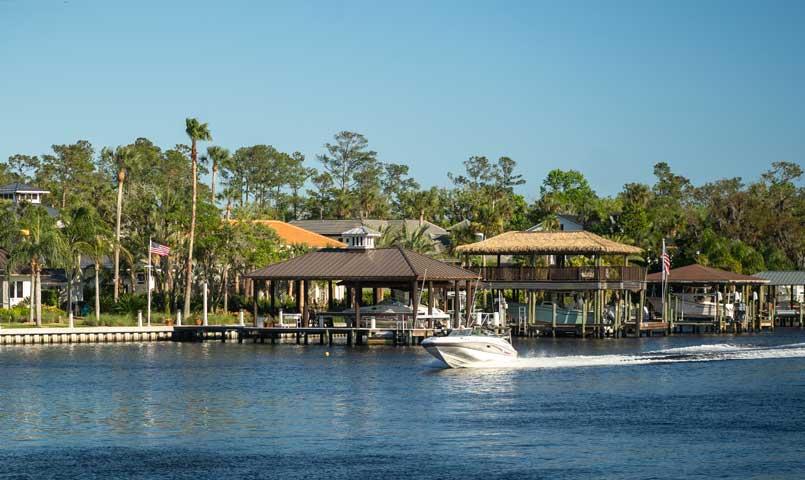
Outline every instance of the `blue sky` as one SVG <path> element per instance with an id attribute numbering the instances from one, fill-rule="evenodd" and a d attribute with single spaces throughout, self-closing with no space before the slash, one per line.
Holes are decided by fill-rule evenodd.
<path id="1" fill-rule="evenodd" d="M 424 185 L 447 185 L 446 172 L 459 170 L 470 155 L 514 157 L 528 182 L 521 191 L 532 200 L 546 172 L 554 168 L 579 168 L 600 194 L 615 194 L 627 181 L 652 181 L 652 164 L 662 160 L 697 183 L 731 175 L 754 179 L 775 160 L 803 162 L 805 142 L 805 1 L 744 2 L 740 1 L 436 2 L 176 2 L 40 1 L 0 0 L 0 160 L 14 153 L 42 154 L 52 144 L 87 139 L 97 146 L 125 144 L 142 135 L 167 148 L 184 141 L 184 118 L 191 115 L 209 123 L 216 143 L 230 148 L 259 143 L 306 154 L 309 164 L 338 130 L 361 131 L 384 161 L 410 164 L 412 174 Z"/>

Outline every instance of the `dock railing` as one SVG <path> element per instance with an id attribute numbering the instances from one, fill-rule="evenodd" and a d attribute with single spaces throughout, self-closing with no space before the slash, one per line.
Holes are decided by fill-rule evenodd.
<path id="1" fill-rule="evenodd" d="M 498 266 L 474 267 L 471 269 L 480 274 L 484 281 L 513 282 L 596 282 L 643 281 L 645 277 L 645 268 L 638 266 L 613 266 L 553 267 L 508 266 Z"/>

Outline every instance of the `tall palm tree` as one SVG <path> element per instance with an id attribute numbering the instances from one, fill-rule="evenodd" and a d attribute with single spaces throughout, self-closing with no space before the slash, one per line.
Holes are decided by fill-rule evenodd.
<path id="1" fill-rule="evenodd" d="M 215 202 L 216 182 L 216 178 L 219 168 L 227 162 L 230 156 L 230 153 L 228 149 L 218 146 L 209 146 L 207 149 L 207 157 L 211 164 L 211 181 L 210 185 L 211 191 L 211 196 L 213 203 Z"/>
<path id="2" fill-rule="evenodd" d="M 60 264 L 64 257 L 65 243 L 54 218 L 41 206 L 30 206 L 24 213 L 21 223 L 26 253 L 30 260 L 31 276 L 31 311 L 35 313 L 35 319 L 37 326 L 41 326 L 42 322 L 41 287 L 41 273 L 46 264 Z"/>
<path id="3" fill-rule="evenodd" d="M 95 318 L 97 323 L 100 319 L 100 271 L 103 260 L 108 254 L 114 250 L 115 244 L 108 230 L 99 222 L 94 222 L 94 226 L 88 231 L 83 232 L 87 235 L 87 239 L 77 242 L 79 249 L 93 261 L 95 273 L 94 277 L 95 289 Z"/>
<path id="4" fill-rule="evenodd" d="M 119 300 L 120 281 L 120 254 L 121 232 L 121 224 L 123 201 L 123 196 L 124 184 L 128 175 L 128 171 L 133 165 L 137 158 L 135 151 L 131 148 L 127 146 L 119 146 L 112 152 L 108 150 L 107 151 L 117 172 L 117 193 L 116 216 L 114 259 L 114 279 L 113 296 L 115 304 Z"/>
<path id="5" fill-rule="evenodd" d="M 211 141 L 212 139 L 207 123 L 200 123 L 196 118 L 186 118 L 186 133 L 191 141 L 192 189 L 191 223 L 189 237 L 188 253 L 186 269 L 186 279 L 184 305 L 184 316 L 188 318 L 190 314 L 193 262 L 193 253 L 195 230 L 197 198 L 197 182 L 198 158 L 197 141 Z"/>

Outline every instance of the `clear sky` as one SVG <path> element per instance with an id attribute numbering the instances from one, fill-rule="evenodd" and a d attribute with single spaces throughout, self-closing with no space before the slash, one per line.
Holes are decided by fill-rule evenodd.
<path id="1" fill-rule="evenodd" d="M 424 185 L 447 185 L 446 172 L 458 170 L 469 155 L 510 156 L 518 162 L 528 182 L 521 192 L 533 199 L 546 172 L 554 168 L 579 168 L 600 194 L 616 193 L 626 181 L 652 181 L 651 166 L 659 160 L 698 183 L 728 175 L 754 179 L 775 160 L 802 162 L 805 155 L 805 1 L 670 1 L 504 2 L 457 1 L 389 2 L 92 1 L 86 0 L 48 1 L 0 0 L 0 160 L 14 153 L 44 154 L 51 144 L 87 139 L 97 146 L 125 144 L 142 135 L 167 148 L 184 141 L 184 118 L 191 115 L 209 123 L 216 144 L 232 148 L 261 142 L 307 154 L 309 164 L 338 130 L 362 132 L 383 161 L 410 164 L 412 174 Z"/>

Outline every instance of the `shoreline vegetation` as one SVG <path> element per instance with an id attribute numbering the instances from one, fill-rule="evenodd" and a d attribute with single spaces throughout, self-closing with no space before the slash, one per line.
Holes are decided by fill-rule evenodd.
<path id="1" fill-rule="evenodd" d="M 382 232 L 379 246 L 399 245 L 428 255 L 451 257 L 456 246 L 476 241 L 477 232 L 487 237 L 540 225 L 543 230 L 559 229 L 557 215 L 571 215 L 591 232 L 644 249 L 644 254 L 629 260 L 657 271 L 663 238 L 669 241 L 673 267 L 697 263 L 748 275 L 762 270 L 805 269 L 805 191 L 802 166 L 794 162 L 772 162 L 759 179 L 724 178 L 699 185 L 674 172 L 668 163 L 655 163 L 653 184 L 626 183 L 616 195 L 600 196 L 580 171 L 552 169 L 544 179 L 523 178 L 514 159 L 502 155 L 496 161 L 480 155 L 444 166 L 450 186 L 423 188 L 405 165 L 384 162 L 362 134 L 346 131 L 337 133 L 313 160 L 297 152 L 283 152 L 265 143 L 230 150 L 214 143 L 215 129 L 190 117 L 185 126 L 188 143 L 164 148 L 142 137 L 127 145 L 99 148 L 84 140 L 52 147 L 46 154 L 20 153 L 0 161 L 0 185 L 18 182 L 49 191 L 40 204 L 0 199 L 0 261 L 5 281 L 22 276 L 34 286 L 32 296 L 24 300 L 25 317 L 0 313 L 0 324 L 58 325 L 53 309 L 59 307 L 65 322 L 68 309 L 92 324 L 136 322 L 136 311 L 145 311 L 145 293 L 125 293 L 146 272 L 149 239 L 171 248 L 167 256 L 152 256 L 154 282 L 152 319 L 174 318 L 177 310 L 194 317 L 200 313 L 202 283 L 209 285 L 210 322 L 220 312 L 250 311 L 252 285 L 242 275 L 252 270 L 306 252 L 306 246 L 283 245 L 273 230 L 250 219 L 418 219 L 449 228 L 451 244 L 445 253 L 437 254 L 424 229 Z M 64 273 L 68 290 L 61 300 L 41 282 L 54 270 Z M 84 300 L 78 305 L 66 301 L 80 291 Z"/>

